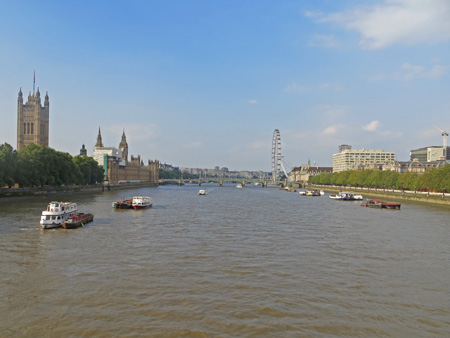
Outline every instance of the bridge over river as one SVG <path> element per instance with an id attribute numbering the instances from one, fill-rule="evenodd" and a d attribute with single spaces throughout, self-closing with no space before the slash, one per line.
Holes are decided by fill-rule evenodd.
<path id="1" fill-rule="evenodd" d="M 216 183 L 223 187 L 224 183 L 233 183 L 240 184 L 244 187 L 249 184 L 263 186 L 261 187 L 266 187 L 269 185 L 273 185 L 283 187 L 291 186 L 298 187 L 302 184 L 297 182 L 275 181 L 256 179 L 234 178 L 218 178 L 196 179 L 185 179 L 181 178 L 179 179 L 160 179 L 160 185 L 169 184 L 174 184 L 183 185 L 188 183 L 193 184 L 197 184 L 200 186 L 204 183 Z"/>

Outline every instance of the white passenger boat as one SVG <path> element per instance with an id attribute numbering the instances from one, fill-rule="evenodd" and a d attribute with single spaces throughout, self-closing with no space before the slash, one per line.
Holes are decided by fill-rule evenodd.
<path id="1" fill-rule="evenodd" d="M 207 194 L 206 190 L 202 189 L 201 188 L 198 192 L 198 195 L 206 195 Z"/>
<path id="2" fill-rule="evenodd" d="M 236 188 L 243 188 L 243 185 L 240 183 L 236 185 Z"/>
<path id="3" fill-rule="evenodd" d="M 330 200 L 331 199 L 340 200 L 350 201 L 359 200 L 363 200 L 363 196 L 359 194 L 355 194 L 347 192 L 339 192 L 339 193 L 334 195 L 332 194 L 329 195 Z"/>
<path id="4" fill-rule="evenodd" d="M 150 208 L 152 205 L 152 201 L 151 197 L 143 196 L 134 196 L 132 199 L 132 206 L 135 210 L 138 209 L 143 209 Z"/>
<path id="5" fill-rule="evenodd" d="M 44 229 L 60 227 L 63 222 L 73 215 L 77 213 L 78 209 L 76 203 L 68 202 L 61 202 L 53 201 L 48 204 L 47 209 L 42 211 L 40 222 L 41 227 Z"/>

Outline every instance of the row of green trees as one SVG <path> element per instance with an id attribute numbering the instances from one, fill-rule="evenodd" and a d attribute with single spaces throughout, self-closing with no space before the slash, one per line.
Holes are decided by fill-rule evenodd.
<path id="1" fill-rule="evenodd" d="M 7 143 L 0 145 L 0 187 L 5 186 L 13 187 L 16 183 L 21 187 L 28 187 L 50 185 L 50 186 L 73 185 L 95 184 L 103 181 L 104 171 L 93 158 L 85 156 L 71 156 L 70 154 L 57 151 L 51 148 L 35 144 L 31 144 L 23 148 L 19 151 L 14 150 L 12 146 Z"/>
<path id="2" fill-rule="evenodd" d="M 391 171 L 369 170 L 353 170 L 336 173 L 324 173 L 309 178 L 309 183 L 315 184 L 334 185 L 345 185 L 384 188 L 390 188 L 410 190 L 429 191 L 450 192 L 450 164 L 440 168 L 429 168 L 422 174 L 410 172 L 400 173 Z"/>

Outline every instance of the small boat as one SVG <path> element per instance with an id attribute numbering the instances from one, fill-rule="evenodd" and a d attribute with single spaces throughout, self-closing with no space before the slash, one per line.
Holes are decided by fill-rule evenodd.
<path id="1" fill-rule="evenodd" d="M 363 200 L 364 199 L 362 195 L 360 194 L 355 194 L 353 196 L 355 201 L 356 200 Z"/>
<path id="2" fill-rule="evenodd" d="M 399 210 L 402 204 L 393 202 L 388 202 L 377 200 L 366 200 L 368 201 L 365 204 L 361 204 L 361 206 L 366 207 L 377 208 L 394 209 Z"/>
<path id="3" fill-rule="evenodd" d="M 283 188 L 280 189 L 283 190 L 290 192 L 296 192 L 296 190 L 292 187 L 285 187 Z"/>
<path id="4" fill-rule="evenodd" d="M 126 199 L 122 198 L 120 201 L 114 202 L 112 203 L 112 207 L 116 209 L 131 209 L 133 208 L 132 203 L 132 199 Z"/>
<path id="5" fill-rule="evenodd" d="M 334 194 L 336 195 L 330 194 L 329 197 L 331 199 L 348 201 L 352 201 L 362 199 L 362 196 L 360 195 L 358 196 L 361 196 L 361 198 L 356 198 L 354 194 L 353 193 L 345 192 L 341 192 L 338 194 Z"/>
<path id="6" fill-rule="evenodd" d="M 305 196 L 307 192 L 308 191 L 302 190 L 300 190 L 299 193 L 300 196 Z"/>
<path id="7" fill-rule="evenodd" d="M 240 183 L 236 185 L 236 188 L 243 188 L 243 185 Z"/>
<path id="8" fill-rule="evenodd" d="M 320 190 L 320 194 L 322 197 L 325 193 L 324 190 Z"/>
<path id="9" fill-rule="evenodd" d="M 306 196 L 321 196 L 320 191 L 316 190 L 308 190 L 305 195 Z"/>
<path id="10" fill-rule="evenodd" d="M 152 201 L 151 197 L 143 196 L 134 196 L 132 199 L 132 208 L 136 209 L 134 210 L 141 209 L 146 209 L 151 207 L 152 205 Z"/>
<path id="11" fill-rule="evenodd" d="M 51 201 L 48 205 L 46 209 L 42 211 L 40 222 L 41 227 L 44 229 L 55 228 L 60 227 L 63 222 L 73 215 L 77 213 L 77 204 L 70 202 L 63 202 Z"/>
<path id="12" fill-rule="evenodd" d="M 198 192 L 198 195 L 206 195 L 207 194 L 206 190 L 202 189 L 201 188 Z"/>
<path id="13" fill-rule="evenodd" d="M 89 222 L 93 221 L 94 217 L 94 215 L 90 213 L 78 213 L 73 215 L 60 225 L 66 229 L 70 229 L 80 227 Z"/>

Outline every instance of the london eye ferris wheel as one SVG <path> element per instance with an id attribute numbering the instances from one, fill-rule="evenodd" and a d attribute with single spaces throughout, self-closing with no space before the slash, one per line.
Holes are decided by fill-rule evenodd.
<path id="1" fill-rule="evenodd" d="M 276 128 L 273 134 L 272 145 L 272 180 L 274 181 L 278 181 L 280 177 L 280 170 L 282 165 L 281 144 L 280 131 Z"/>

